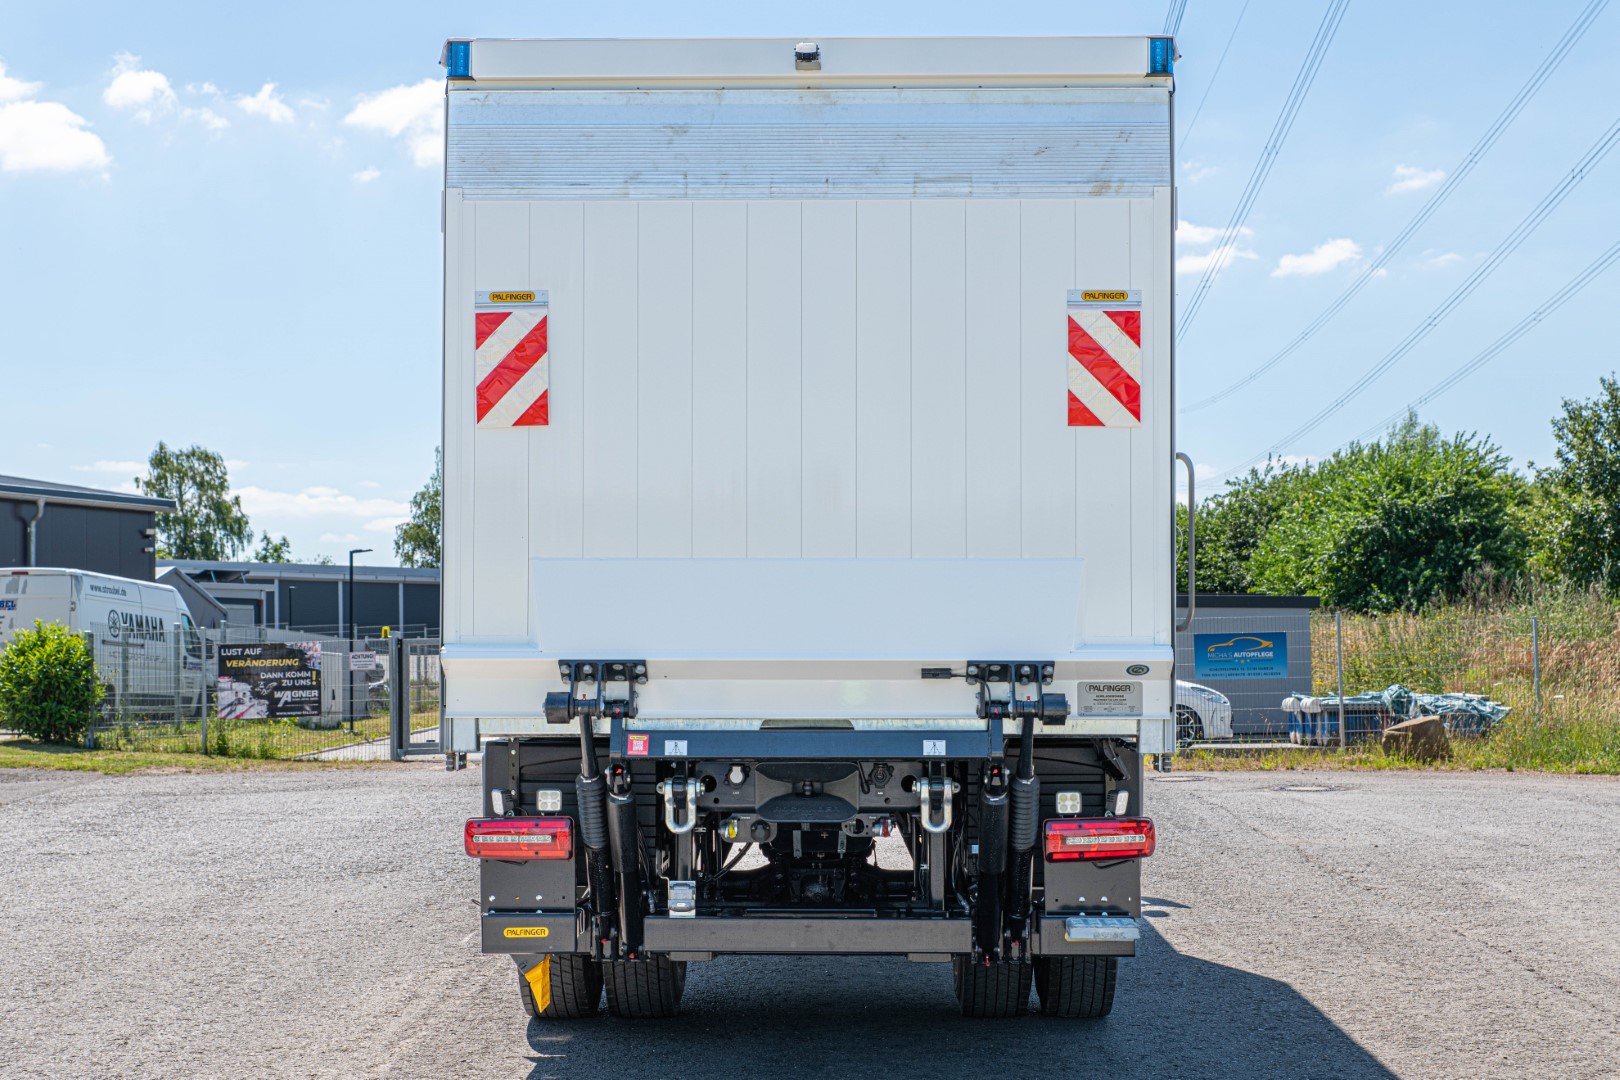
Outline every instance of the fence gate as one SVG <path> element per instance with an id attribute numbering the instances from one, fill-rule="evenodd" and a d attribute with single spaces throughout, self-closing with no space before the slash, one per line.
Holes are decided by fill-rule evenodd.
<path id="1" fill-rule="evenodd" d="M 442 691 L 439 638 L 388 638 L 389 663 L 390 755 L 394 760 L 441 754 L 440 734 Z"/>

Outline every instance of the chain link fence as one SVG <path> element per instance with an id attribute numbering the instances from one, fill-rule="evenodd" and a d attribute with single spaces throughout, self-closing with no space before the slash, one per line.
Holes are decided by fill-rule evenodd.
<path id="1" fill-rule="evenodd" d="M 86 736 L 87 745 L 104 748 L 285 760 L 381 760 L 437 751 L 441 694 L 440 640 L 421 636 L 356 639 L 255 627 L 226 627 L 198 632 L 177 626 L 154 629 L 145 640 L 86 633 L 105 690 L 101 709 Z"/>
<path id="2" fill-rule="evenodd" d="M 1281 742 L 1311 745 L 1345 745 L 1377 737 L 1389 725 L 1420 711 L 1456 710 L 1453 734 L 1479 735 L 1506 724 L 1530 737 L 1549 726 L 1580 724 L 1620 726 L 1620 611 L 1599 597 L 1574 597 L 1532 607 L 1495 610 L 1458 607 L 1413 614 L 1370 616 L 1317 610 L 1288 630 L 1258 625 L 1254 616 L 1236 615 L 1201 619 L 1196 643 L 1188 633 L 1179 637 L 1177 711 L 1183 742 Z M 1440 701 L 1429 695 L 1467 695 Z"/>

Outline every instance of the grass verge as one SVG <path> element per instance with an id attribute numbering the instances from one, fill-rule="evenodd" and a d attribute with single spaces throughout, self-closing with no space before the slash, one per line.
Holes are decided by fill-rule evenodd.
<path id="1" fill-rule="evenodd" d="M 38 743 L 25 739 L 2 739 L 0 743 L 0 768 L 31 768 L 72 771 L 86 771 L 117 775 L 153 770 L 224 771 L 251 768 L 323 768 L 380 764 L 376 762 L 300 762 L 247 758 L 223 758 L 191 752 L 113 749 L 89 749 L 69 745 Z"/>
<path id="2" fill-rule="evenodd" d="M 1413 769 L 1453 771 L 1501 770 L 1572 774 L 1620 775 L 1620 722 L 1606 716 L 1583 711 L 1537 719 L 1512 714 L 1486 737 L 1456 737 L 1451 740 L 1451 757 L 1432 764 L 1397 755 L 1384 755 L 1376 742 L 1359 743 L 1342 750 L 1335 747 L 1244 751 L 1191 750 L 1176 755 L 1176 769 L 1220 771 L 1321 770 L 1390 770 Z"/>

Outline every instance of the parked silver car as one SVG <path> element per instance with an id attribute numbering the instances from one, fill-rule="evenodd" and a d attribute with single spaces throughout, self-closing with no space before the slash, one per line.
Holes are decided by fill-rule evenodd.
<path id="1" fill-rule="evenodd" d="M 1231 702 L 1225 695 L 1205 685 L 1177 680 L 1175 709 L 1178 745 L 1184 746 L 1194 742 L 1216 739 L 1229 739 L 1233 737 Z"/>

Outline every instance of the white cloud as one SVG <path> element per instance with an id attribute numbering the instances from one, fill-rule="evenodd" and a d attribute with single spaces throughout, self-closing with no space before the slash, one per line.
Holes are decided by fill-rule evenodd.
<path id="1" fill-rule="evenodd" d="M 102 95 L 103 101 L 111 107 L 125 111 L 134 110 L 134 118 L 143 123 L 151 123 L 155 110 L 173 108 L 176 102 L 176 96 L 167 77 L 160 72 L 140 67 L 140 58 L 127 52 L 117 54 L 112 78 Z"/>
<path id="2" fill-rule="evenodd" d="M 1359 261 L 1362 252 L 1359 244 L 1349 238 L 1339 238 L 1326 241 L 1304 254 L 1287 254 L 1282 256 L 1270 276 L 1277 277 L 1303 275 L 1314 275 L 1329 272 L 1341 266 Z"/>
<path id="3" fill-rule="evenodd" d="M 274 518 L 288 517 L 305 519 L 325 515 L 332 515 L 363 520 L 370 523 L 386 520 L 395 523 L 409 519 L 409 507 L 407 503 L 376 497 L 358 498 L 330 487 L 314 486 L 295 492 L 276 491 L 254 486 L 245 486 L 237 490 L 245 510 L 251 515 L 264 515 Z"/>
<path id="4" fill-rule="evenodd" d="M 358 184 L 366 184 L 374 181 L 381 176 L 381 172 L 376 167 L 368 167 L 352 174 L 351 179 Z"/>
<path id="5" fill-rule="evenodd" d="M 427 78 L 416 84 L 398 86 L 361 97 L 358 104 L 343 118 L 346 125 L 405 139 L 414 164 L 424 167 L 433 167 L 443 160 L 443 82 L 436 78 Z"/>
<path id="6" fill-rule="evenodd" d="M 135 475 L 144 474 L 148 466 L 147 462 L 139 461 L 99 460 L 90 464 L 73 466 L 75 471 L 86 472 Z"/>
<path id="7" fill-rule="evenodd" d="M 0 102 L 13 101 L 31 97 L 42 88 L 42 83 L 28 82 L 7 75 L 4 63 L 0 61 Z"/>
<path id="8" fill-rule="evenodd" d="M 1198 488 L 1207 492 L 1207 485 L 1215 479 L 1221 473 L 1212 465 L 1197 462 L 1194 466 L 1195 480 Z M 1176 490 L 1178 495 L 1184 497 L 1187 489 L 1185 473 L 1178 469 L 1177 473 Z"/>
<path id="9" fill-rule="evenodd" d="M 1427 170 L 1417 166 L 1399 164 L 1394 167 L 1393 174 L 1395 179 L 1386 189 L 1386 194 L 1403 194 L 1423 190 L 1441 182 L 1448 175 L 1444 169 Z"/>
<path id="10" fill-rule="evenodd" d="M 204 106 L 183 109 L 181 115 L 183 119 L 196 122 L 211 132 L 216 132 L 229 127 L 230 121 L 210 108 Z"/>
<path id="11" fill-rule="evenodd" d="M 235 99 L 236 106 L 248 114 L 262 117 L 276 124 L 289 124 L 295 119 L 295 113 L 275 91 L 277 85 L 272 82 L 265 82 L 257 94 L 251 96 L 241 95 Z"/>
<path id="12" fill-rule="evenodd" d="M 1196 225 L 1184 220 L 1178 220 L 1175 233 L 1175 240 L 1178 246 L 1202 246 L 1214 243 L 1222 237 L 1224 231 L 1221 227 Z M 1253 230 L 1247 227 L 1240 227 L 1236 239 L 1241 240 L 1253 239 Z"/>
<path id="13" fill-rule="evenodd" d="M 1196 184 L 1209 177 L 1217 174 L 1221 171 L 1220 167 L 1205 164 L 1200 161 L 1182 163 L 1181 181 L 1188 184 Z"/>
<path id="14" fill-rule="evenodd" d="M 87 128 L 89 122 L 60 103 L 23 100 L 0 106 L 0 171 L 8 172 L 104 169 L 111 160 L 101 139 Z"/>
<path id="15" fill-rule="evenodd" d="M 1233 245 L 1226 245 L 1207 252 L 1179 255 L 1176 259 L 1175 268 L 1177 274 L 1195 274 L 1202 273 L 1212 265 L 1218 262 L 1223 266 L 1235 259 L 1255 260 L 1259 258 L 1255 251 Z"/>
<path id="16" fill-rule="evenodd" d="M 1436 252 L 1431 249 L 1424 252 L 1420 260 L 1420 265 L 1432 269 L 1446 269 L 1462 261 L 1463 257 L 1458 253 L 1449 251 L 1443 252 Z"/>
<path id="17" fill-rule="evenodd" d="M 332 543 L 345 545 L 358 543 L 363 539 L 360 535 L 353 533 L 338 534 L 330 532 L 320 534 L 319 540 L 324 543 Z"/>
<path id="18" fill-rule="evenodd" d="M 1240 227 L 1232 242 L 1202 251 L 1188 251 L 1176 258 L 1176 273 L 1181 274 L 1202 273 L 1217 261 L 1225 265 L 1236 259 L 1254 260 L 1259 256 L 1244 242 L 1253 239 L 1253 230 L 1247 227 Z M 1226 232 L 1221 227 L 1196 225 L 1184 220 L 1178 220 L 1174 237 L 1178 248 L 1201 248 L 1216 244 Z"/>

